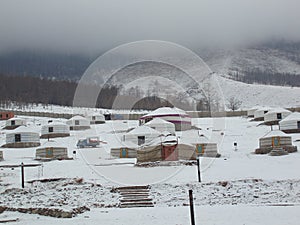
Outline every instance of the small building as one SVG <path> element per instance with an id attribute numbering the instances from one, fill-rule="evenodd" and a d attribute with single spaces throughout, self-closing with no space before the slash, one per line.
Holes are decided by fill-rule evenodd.
<path id="1" fill-rule="evenodd" d="M 52 160 L 59 159 L 57 160 L 69 159 L 67 147 L 63 146 L 60 144 L 54 141 L 48 141 L 40 147 L 36 149 L 36 160 Z"/>
<path id="2" fill-rule="evenodd" d="M 264 121 L 264 115 L 270 111 L 272 109 L 269 107 L 262 107 L 258 109 L 254 112 L 254 117 L 253 121 Z"/>
<path id="3" fill-rule="evenodd" d="M 3 151 L 0 151 L 0 161 L 3 161 L 4 159 L 3 155 Z"/>
<path id="4" fill-rule="evenodd" d="M 181 131 L 191 129 L 191 117 L 184 111 L 180 109 L 174 107 L 174 108 L 167 107 L 163 107 L 157 109 L 150 113 L 141 117 L 140 118 L 140 125 L 143 125 L 148 122 L 155 118 L 160 118 L 172 123 L 175 125 L 175 130 L 177 131 Z"/>
<path id="5" fill-rule="evenodd" d="M 253 119 L 254 115 L 254 112 L 258 110 L 260 108 L 258 107 L 253 107 L 247 110 L 247 117 L 251 117 L 250 118 L 252 117 Z"/>
<path id="6" fill-rule="evenodd" d="M 155 118 L 150 121 L 146 123 L 145 122 L 145 126 L 151 127 L 152 128 L 160 132 L 162 132 L 166 131 L 172 134 L 175 134 L 175 125 L 172 123 L 160 118 Z"/>
<path id="7" fill-rule="evenodd" d="M 287 133 L 300 133 L 300 113 L 298 112 L 294 112 L 279 122 L 279 129 L 284 132 Z"/>
<path id="8" fill-rule="evenodd" d="M 0 120 L 6 120 L 10 119 L 14 117 L 14 113 L 12 112 L 0 112 Z"/>
<path id="9" fill-rule="evenodd" d="M 73 117 L 67 121 L 67 125 L 69 125 L 71 131 L 72 130 L 83 130 L 90 129 L 90 122 L 85 118 L 81 116 L 75 116 Z"/>
<path id="10" fill-rule="evenodd" d="M 139 145 L 139 146 L 151 141 L 156 138 L 161 134 L 160 132 L 150 127 L 146 126 L 140 126 L 136 128 L 123 135 L 123 141 L 126 142 L 130 141 L 131 142 L 134 144 Z"/>
<path id="11" fill-rule="evenodd" d="M 113 146 L 111 149 L 111 155 L 112 157 L 121 158 L 136 158 L 137 156 L 137 150 L 139 147 L 139 146 L 129 141 L 125 141 L 127 142 L 122 142 L 118 144 L 120 145 Z"/>
<path id="12" fill-rule="evenodd" d="M 90 122 L 90 124 L 101 124 L 105 123 L 105 116 L 103 114 L 97 113 L 93 113 L 95 114 L 88 115 L 87 118 Z"/>
<path id="13" fill-rule="evenodd" d="M 291 111 L 281 108 L 274 108 L 270 110 L 269 109 L 268 113 L 264 114 L 264 124 L 267 125 L 278 125 L 279 121 L 280 121 L 285 118 L 292 113 L 291 112 Z"/>
<path id="14" fill-rule="evenodd" d="M 22 148 L 35 147 L 40 146 L 40 140 L 39 133 L 33 131 L 29 128 L 27 127 L 21 126 L 10 132 L 6 134 L 6 144 L 1 147 L 10 148 Z"/>
<path id="15" fill-rule="evenodd" d="M 6 123 L 6 127 L 5 125 L 4 129 L 11 130 L 15 129 L 21 126 L 25 126 L 26 124 L 26 120 L 21 118 L 15 117 L 12 118 L 7 120 Z"/>
<path id="16" fill-rule="evenodd" d="M 41 137 L 39 137 L 43 139 L 50 138 L 65 137 L 70 136 L 70 131 L 69 126 L 64 123 L 58 122 L 52 122 L 47 124 L 43 126 L 42 125 L 41 132 Z"/>
<path id="17" fill-rule="evenodd" d="M 292 145 L 292 140 L 291 136 L 288 135 L 279 130 L 275 130 L 277 131 L 271 131 L 266 134 L 266 135 L 259 139 L 259 148 L 255 150 L 256 155 L 257 154 L 266 154 L 271 153 L 273 150 L 275 154 L 277 151 L 278 153 L 283 155 L 289 153 L 295 152 L 297 151 L 297 147 Z"/>
<path id="18" fill-rule="evenodd" d="M 195 160 L 198 156 L 211 157 L 218 157 L 220 156 L 217 151 L 217 144 L 213 143 L 209 143 L 208 139 L 204 136 L 199 138 L 194 139 L 194 143 L 188 142 L 183 137 L 179 138 L 174 135 L 169 134 L 169 135 L 163 137 L 159 137 L 149 143 L 142 146 L 137 151 L 137 162 L 140 163 L 144 162 L 167 161 L 190 160 Z M 190 130 L 187 135 L 190 135 Z"/>

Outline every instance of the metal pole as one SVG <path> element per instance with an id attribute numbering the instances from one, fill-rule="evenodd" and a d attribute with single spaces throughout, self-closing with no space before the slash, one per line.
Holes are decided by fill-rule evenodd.
<path id="1" fill-rule="evenodd" d="M 21 166 L 21 183 L 23 189 L 24 187 L 24 164 L 22 161 Z"/>
<path id="2" fill-rule="evenodd" d="M 189 190 L 189 195 L 190 209 L 191 223 L 191 225 L 195 225 L 195 217 L 194 213 L 193 198 L 193 191 L 191 190 Z"/>
<path id="3" fill-rule="evenodd" d="M 198 177 L 198 182 L 201 182 L 201 178 L 200 165 L 200 159 L 201 158 L 197 157 L 197 163 Z"/>

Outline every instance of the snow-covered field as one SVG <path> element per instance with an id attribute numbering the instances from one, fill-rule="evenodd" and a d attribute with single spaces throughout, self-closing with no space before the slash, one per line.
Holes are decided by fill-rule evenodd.
<path id="1" fill-rule="evenodd" d="M 271 127 L 263 126 L 258 126 L 259 122 L 250 122 L 248 118 L 235 117 L 231 118 L 209 118 L 193 119 L 193 124 L 201 127 L 205 130 L 212 140 L 218 143 L 220 158 L 201 158 L 201 167 L 202 183 L 198 183 L 196 166 L 184 166 L 134 167 L 135 159 L 115 159 L 110 156 L 110 148 L 118 145 L 124 132 L 128 129 L 138 125 L 138 121 L 109 121 L 105 124 L 92 125 L 92 129 L 84 131 L 72 131 L 70 137 L 54 139 L 59 143 L 68 147 L 68 154 L 75 160 L 43 162 L 42 166 L 25 168 L 25 177 L 26 181 L 48 178 L 66 178 L 62 180 L 44 183 L 38 182 L 26 183 L 24 191 L 20 187 L 20 168 L 0 168 L 0 206 L 8 206 L 14 208 L 43 207 L 58 208 L 69 210 L 77 207 L 86 206 L 92 209 L 71 219 L 58 219 L 31 214 L 24 214 L 6 211 L 0 215 L 0 219 L 20 218 L 19 222 L 9 224 L 130 224 L 189 224 L 188 189 L 194 190 L 197 224 L 298 224 L 300 204 L 300 153 L 296 152 L 285 156 L 273 157 L 266 155 L 254 155 L 253 151 L 258 147 L 258 139 L 269 131 Z M 155 203 L 155 208 L 127 209 L 115 208 L 118 203 L 118 193 L 110 192 L 113 187 L 146 184 L 151 186 L 150 193 Z M 21 149 L 10 149 L 2 148 L 5 160 L 0 162 L 0 166 L 24 163 L 41 163 L 34 160 L 35 154 L 35 148 Z M 89 136 L 99 136 L 102 142 L 100 148 L 80 149 L 76 148 L 77 139 Z M 46 123 L 49 118 L 26 117 L 30 127 L 34 130 L 40 131 L 40 126 Z M 292 134 L 293 144 L 300 148 L 300 134 Z M 5 130 L 0 131 L 0 145 L 5 144 Z M 75 178 L 84 178 L 82 183 L 75 182 Z M 237 151 L 233 146 L 234 141 L 238 143 Z M 42 145 L 48 140 L 41 140 Z M 0 127 L 5 126 L 2 120 Z M 75 156 L 72 151 L 77 151 Z"/>

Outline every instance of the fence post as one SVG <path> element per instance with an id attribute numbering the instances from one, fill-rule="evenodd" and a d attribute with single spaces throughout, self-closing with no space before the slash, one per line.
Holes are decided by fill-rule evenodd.
<path id="1" fill-rule="evenodd" d="M 21 183 L 23 189 L 24 187 L 24 164 L 22 161 L 21 166 Z"/>
<path id="2" fill-rule="evenodd" d="M 198 178 L 198 182 L 201 182 L 201 178 L 200 165 L 200 158 L 198 155 L 197 160 L 197 164 Z"/>
<path id="3" fill-rule="evenodd" d="M 191 225 L 195 225 L 195 217 L 194 212 L 193 197 L 193 191 L 191 190 L 189 190 L 189 196 L 190 208 L 191 224 Z"/>

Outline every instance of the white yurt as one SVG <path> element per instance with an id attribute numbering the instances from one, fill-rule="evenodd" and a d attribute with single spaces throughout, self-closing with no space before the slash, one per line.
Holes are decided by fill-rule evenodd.
<path id="1" fill-rule="evenodd" d="M 0 151 L 0 161 L 4 160 L 3 153 L 3 151 Z"/>
<path id="2" fill-rule="evenodd" d="M 41 132 L 41 137 L 39 138 L 48 138 L 65 137 L 70 136 L 70 131 L 69 126 L 64 123 L 58 122 L 52 122 L 47 124 L 43 126 L 42 125 Z"/>
<path id="3" fill-rule="evenodd" d="M 284 152 L 289 153 L 297 151 L 297 147 L 293 146 L 292 145 L 292 137 L 279 130 L 272 130 L 265 135 L 261 138 L 259 140 L 259 148 L 255 150 L 256 155 L 257 154 L 265 154 L 269 153 L 273 150 L 281 150 L 284 154 Z"/>
<path id="4" fill-rule="evenodd" d="M 68 159 L 68 152 L 67 147 L 63 146 L 63 145 L 58 143 L 54 141 L 48 141 L 40 147 L 36 149 L 36 160 L 46 160 L 57 159 L 61 160 L 64 159 Z"/>
<path id="5" fill-rule="evenodd" d="M 38 133 L 34 131 L 30 128 L 23 126 L 21 126 L 12 131 L 8 132 L 6 135 L 6 144 L 3 146 L 1 147 L 14 148 L 20 148 L 35 147 L 40 146 L 40 140 L 39 133 Z"/>
<path id="6" fill-rule="evenodd" d="M 6 125 L 4 129 L 6 129 L 11 130 L 16 128 L 20 126 L 25 126 L 26 124 L 26 120 L 22 118 L 14 117 L 10 119 L 9 118 L 6 122 Z"/>
<path id="7" fill-rule="evenodd" d="M 286 133 L 300 133 L 300 114 L 299 112 L 295 112 L 291 114 L 284 119 L 279 122 L 279 126 L 280 130 Z"/>
<path id="8" fill-rule="evenodd" d="M 258 110 L 260 108 L 256 106 L 257 107 L 253 107 L 247 110 L 247 117 L 254 117 L 254 112 Z"/>
<path id="9" fill-rule="evenodd" d="M 94 113 L 90 115 L 89 114 L 86 118 L 90 121 L 90 124 L 101 124 L 105 123 L 105 116 L 102 114 L 98 113 Z"/>
<path id="10" fill-rule="evenodd" d="M 133 144 L 142 145 L 154 139 L 160 135 L 161 133 L 158 131 L 152 128 L 142 125 L 144 126 L 140 126 L 130 131 L 123 136 L 123 140 L 124 142 L 131 141 Z"/>
<path id="11" fill-rule="evenodd" d="M 136 158 L 137 156 L 137 150 L 139 147 L 138 145 L 133 143 L 130 141 L 127 141 L 119 143 L 111 148 L 111 156 L 118 158 Z"/>
<path id="12" fill-rule="evenodd" d="M 89 120 L 88 120 L 85 118 L 81 116 L 77 116 L 79 115 L 73 117 L 67 121 L 67 125 L 69 125 L 71 131 L 72 130 L 81 130 L 90 129 L 90 124 Z"/>
<path id="13" fill-rule="evenodd" d="M 186 130 L 191 129 L 191 117 L 184 111 L 180 109 L 173 107 L 175 108 L 165 107 L 161 107 L 146 115 L 141 117 L 140 120 L 140 124 L 142 125 L 150 121 L 155 118 L 160 118 L 165 120 L 174 124 L 175 126 L 176 131 Z"/>
<path id="14" fill-rule="evenodd" d="M 254 119 L 252 120 L 257 121 L 263 121 L 264 119 L 264 115 L 270 111 L 272 109 L 269 107 L 262 107 L 258 109 L 254 112 Z"/>
<path id="15" fill-rule="evenodd" d="M 196 147 L 195 148 L 195 154 L 192 158 L 196 158 L 196 156 L 215 157 L 219 157 L 218 151 L 217 144 L 210 141 L 206 135 L 199 130 L 188 130 L 190 131 L 186 131 L 182 132 L 182 135 L 179 140 L 179 143 L 191 144 Z M 184 154 L 186 153 L 181 153 Z"/>
<path id="16" fill-rule="evenodd" d="M 160 132 L 166 132 L 164 131 L 171 133 L 171 134 L 175 134 L 175 125 L 172 123 L 160 118 L 153 118 L 152 120 L 146 123 L 145 122 L 145 126 L 151 127 L 152 128 Z"/>
<path id="17" fill-rule="evenodd" d="M 277 125 L 279 121 L 280 121 L 285 118 L 291 114 L 291 111 L 287 110 L 283 108 L 274 108 L 269 111 L 267 112 L 269 113 L 264 114 L 264 123 L 267 125 Z"/>

